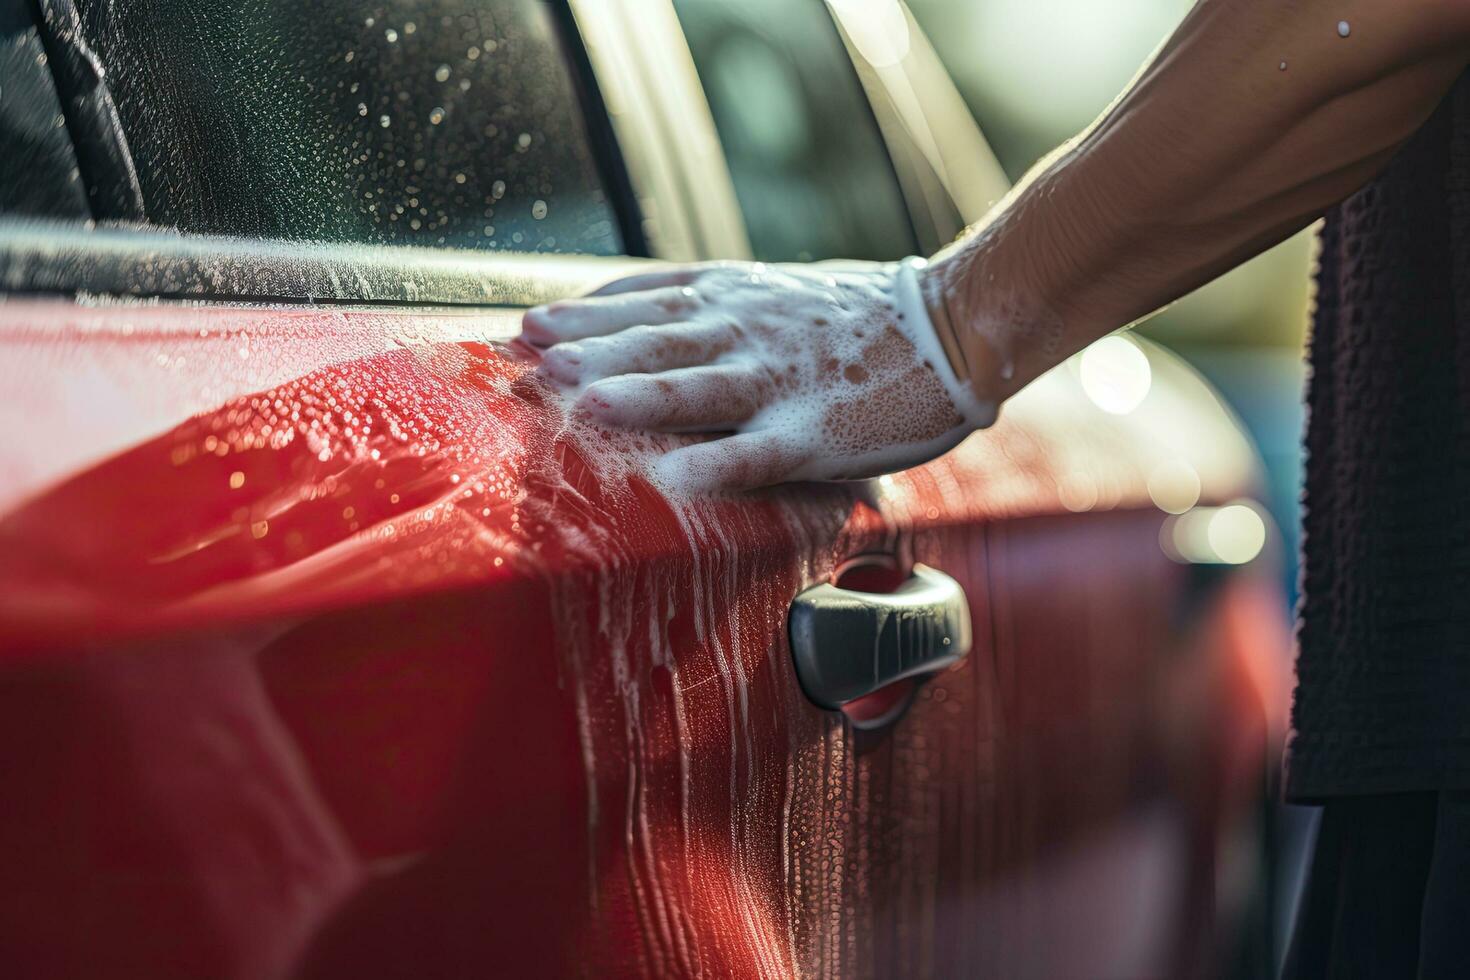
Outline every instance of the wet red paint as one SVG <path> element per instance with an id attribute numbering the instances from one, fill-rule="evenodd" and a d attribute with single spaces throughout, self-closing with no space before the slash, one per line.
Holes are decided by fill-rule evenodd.
<path id="1" fill-rule="evenodd" d="M 561 400 L 503 344 L 512 316 L 137 307 L 13 301 L 0 308 L 5 443 L 0 465 L 0 766 L 13 805 L 0 825 L 0 942 L 13 976 L 230 976 L 689 975 L 1064 973 L 1078 963 L 1146 964 L 1182 976 L 1209 953 L 1215 846 L 1249 815 L 1262 764 L 1271 602 L 1246 578 L 1185 625 L 1174 616 L 1186 575 L 1153 546 L 1161 515 L 1149 510 L 1124 437 L 1094 426 L 1095 450 L 1078 450 L 1119 490 L 1112 514 L 1059 515 L 1054 434 L 1019 421 L 885 487 L 798 487 L 715 502 L 668 501 L 626 464 L 650 445 L 566 423 Z M 938 566 L 967 586 L 978 642 L 968 662 L 924 685 L 899 724 L 861 733 L 803 700 L 789 663 L 783 620 L 789 599 L 857 554 Z M 1184 902 L 1137 926 L 1115 907 L 1119 880 L 1157 868 Z M 1162 811 L 1181 845 L 1113 845 Z"/>

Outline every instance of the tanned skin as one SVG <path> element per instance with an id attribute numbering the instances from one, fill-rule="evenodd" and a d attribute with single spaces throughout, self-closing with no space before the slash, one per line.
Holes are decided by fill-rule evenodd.
<path id="1" fill-rule="evenodd" d="M 1120 327 L 1138 321 L 1305 227 L 1380 172 L 1398 148 L 1423 124 L 1470 61 L 1470 0 L 1201 0 L 1128 89 L 1093 126 L 1037 165 L 989 218 L 936 258 L 929 268 L 926 300 L 952 360 L 982 398 L 999 403 L 1075 351 Z"/>

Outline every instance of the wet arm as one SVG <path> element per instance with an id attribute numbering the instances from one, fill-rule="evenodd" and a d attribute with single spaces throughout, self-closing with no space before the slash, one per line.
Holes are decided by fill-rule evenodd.
<path id="1" fill-rule="evenodd" d="M 952 361 L 982 399 L 999 402 L 1071 353 L 1111 331 L 1146 316 L 1309 224 L 1380 171 L 1400 145 L 1426 120 L 1470 59 L 1470 0 L 1202 0 L 1124 95 L 1087 131 L 1041 162 L 988 220 L 934 260 L 926 277 L 926 301 Z"/>

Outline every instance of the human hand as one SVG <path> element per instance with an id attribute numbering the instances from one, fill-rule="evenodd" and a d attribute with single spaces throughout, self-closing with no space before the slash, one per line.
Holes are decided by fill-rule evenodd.
<path id="1" fill-rule="evenodd" d="M 714 433 L 714 438 L 670 451 L 655 464 L 660 482 L 685 490 L 744 489 L 795 480 L 847 480 L 900 470 L 937 457 L 995 418 L 996 406 L 981 403 L 954 375 L 925 309 L 919 286 L 921 259 L 902 263 L 799 266 L 726 263 L 671 269 L 617 281 L 588 297 L 535 308 L 524 314 L 522 340 L 543 351 L 541 370 L 556 382 L 579 389 L 578 405 L 604 424 L 655 431 Z"/>

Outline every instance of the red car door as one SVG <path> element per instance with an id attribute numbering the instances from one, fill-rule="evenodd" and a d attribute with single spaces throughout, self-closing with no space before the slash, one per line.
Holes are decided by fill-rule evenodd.
<path id="1" fill-rule="evenodd" d="M 1002 424 L 929 467 L 862 485 L 788 488 L 731 498 L 669 499 L 640 475 L 666 441 L 590 428 L 511 345 L 521 306 L 581 290 L 625 268 L 618 260 L 480 257 L 423 247 L 387 252 L 13 221 L 0 228 L 7 298 L 0 310 L 5 441 L 0 451 L 0 764 L 12 802 L 0 830 L 0 944 L 15 976 L 942 975 L 1174 975 L 1199 968 L 1229 895 L 1214 858 L 1253 824 L 1266 736 L 1262 706 L 1276 648 L 1264 588 L 1250 575 L 1218 572 L 1220 507 L 1250 491 L 1250 452 L 1201 384 L 1164 354 L 1148 351 L 1148 393 L 1127 416 L 1098 408 L 1079 369 L 1061 369 L 1013 405 Z M 869 608 L 928 568 L 949 576 L 971 626 L 968 656 L 905 662 L 920 673 L 839 710 L 814 705 L 795 671 L 787 615 L 797 597 L 826 581 Z M 175 206 L 175 224 L 207 231 L 211 217 L 270 225 L 274 206 L 186 195 L 171 155 L 151 146 L 120 69 L 114 94 L 136 158 L 144 212 Z M 495 203 L 523 193 L 522 214 L 489 217 L 522 245 L 546 244 L 547 176 L 448 172 L 445 211 L 408 219 L 430 178 L 385 209 L 445 237 L 493 234 L 456 218 L 454 189 L 472 183 Z M 390 61 L 441 25 L 426 10 L 370 21 L 329 55 Z M 495 23 L 450 21 L 465 57 L 445 66 L 483 84 L 470 63 L 536 48 L 505 2 Z M 1163 466 L 1197 475 L 1201 506 L 1177 519 L 1156 508 L 1147 484 Z M 360 83 L 365 124 L 386 132 L 419 107 Z M 880 628 L 859 648 L 818 629 L 812 649 L 835 667 L 888 650 Z M 93 38 L 106 49 L 175 25 L 124 18 Z"/>
<path id="2" fill-rule="evenodd" d="M 41 488 L 9 497 L 3 522 L 6 767 L 18 806 L 5 826 L 5 944 L 38 972 L 279 972 L 305 960 L 308 974 L 423 974 L 493 966 L 550 972 L 778 974 L 993 965 L 1006 974 L 1138 953 L 1113 943 L 1173 935 L 1190 904 L 1159 903 L 1152 921 L 1113 903 L 1121 879 L 1147 889 L 1204 888 L 1221 823 L 1254 798 L 1263 743 L 1251 647 L 1229 642 L 1243 592 L 1181 623 L 1189 576 L 1155 544 L 1163 518 L 1127 484 L 1142 463 L 1126 430 L 1096 416 L 1069 460 L 1121 496 L 1105 513 L 1063 516 L 1053 464 L 1063 423 L 1017 418 L 937 464 L 866 487 L 796 488 L 732 500 L 668 501 L 638 476 L 644 440 L 586 429 L 503 343 L 514 317 L 168 307 L 87 309 L 65 301 L 10 301 L 0 318 L 14 419 L 7 469 L 60 468 Z M 902 576 L 921 561 L 964 585 L 975 642 L 968 658 L 922 687 L 904 717 L 874 732 L 810 703 L 796 680 L 785 617 L 796 594 L 866 555 Z M 198 382 L 252 389 L 242 347 L 288 376 L 200 410 Z M 91 426 L 101 384 L 120 417 Z M 97 445 L 135 425 L 151 432 L 119 448 Z"/>

